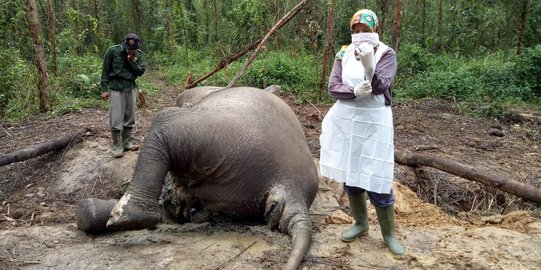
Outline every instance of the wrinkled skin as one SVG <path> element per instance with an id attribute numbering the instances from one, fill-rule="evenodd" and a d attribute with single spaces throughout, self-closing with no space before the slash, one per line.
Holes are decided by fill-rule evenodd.
<path id="1" fill-rule="evenodd" d="M 276 93 L 277 88 L 261 89 L 245 87 L 222 89 L 215 87 L 198 87 L 185 92 L 178 97 L 176 103 L 177 107 L 167 108 L 158 113 L 152 124 L 150 132 L 143 146 L 129 187 L 124 195 L 113 208 L 106 226 L 108 230 L 140 229 L 155 225 L 161 219 L 158 202 L 166 174 L 170 172 L 173 179 L 175 200 L 179 202 L 179 220 L 194 221 L 216 221 L 222 219 L 266 222 L 270 228 L 292 235 L 292 246 L 286 269 L 296 269 L 302 261 L 308 250 L 311 241 L 312 227 L 308 210 L 316 195 L 318 179 L 317 172 L 302 129 L 294 113 L 285 102 L 271 92 Z M 110 211 L 94 205 L 93 210 Z M 99 222 L 83 222 L 87 224 L 103 224 Z M 89 217 L 77 216 L 78 220 Z"/>

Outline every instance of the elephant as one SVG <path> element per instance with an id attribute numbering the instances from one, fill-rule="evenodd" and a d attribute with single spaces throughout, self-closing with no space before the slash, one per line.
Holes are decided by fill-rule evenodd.
<path id="1" fill-rule="evenodd" d="M 278 96 L 276 86 L 265 89 L 242 87 L 225 88 L 204 86 L 190 89 L 177 96 L 176 106 L 160 110 L 153 120 L 137 161 L 132 179 L 123 196 L 118 201 L 87 198 L 79 203 L 76 216 L 79 229 L 88 232 L 100 232 L 106 230 L 134 230 L 152 227 L 161 221 L 159 199 L 167 172 L 171 176 L 174 187 L 174 196 L 184 210 L 178 211 L 185 221 L 219 221 L 224 218 L 233 221 L 252 221 L 266 223 L 270 229 L 289 234 L 292 238 L 292 246 L 285 269 L 297 269 L 307 253 L 311 243 L 312 227 L 309 210 L 318 190 L 318 174 L 301 125 L 291 108 Z"/>

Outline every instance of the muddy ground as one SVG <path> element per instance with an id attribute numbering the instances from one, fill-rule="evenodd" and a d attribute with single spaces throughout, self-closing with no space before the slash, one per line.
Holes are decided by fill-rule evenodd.
<path id="1" fill-rule="evenodd" d="M 130 179 L 139 152 L 130 152 L 120 159 L 112 159 L 108 153 L 110 137 L 107 127 L 107 111 L 99 109 L 86 109 L 48 119 L 38 117 L 16 124 L 2 123 L 0 133 L 0 153 L 4 154 L 61 136 L 76 130 L 86 130 L 84 141 L 62 150 L 25 161 L 0 167 L 0 269 L 281 269 L 288 257 L 290 238 L 258 224 L 177 224 L 166 222 L 150 230 L 118 232 L 95 236 L 78 231 L 75 224 L 74 210 L 78 200 L 89 197 L 106 198 L 119 198 Z M 397 234 L 408 250 L 405 256 L 391 256 L 383 243 L 373 208 L 369 207 L 371 229 L 369 235 L 349 244 L 340 242 L 339 235 L 352 222 L 347 201 L 338 185 L 321 178 L 318 195 L 311 209 L 314 231 L 313 244 L 300 269 L 541 269 L 541 212 L 539 204 L 524 201 L 517 197 L 431 168 L 413 168 L 397 165 L 395 171 Z M 454 104 L 433 100 L 393 104 L 396 131 L 394 140 L 398 151 L 420 151 L 447 158 L 539 187 L 541 183 L 540 113 L 522 111 L 504 120 L 482 119 L 462 115 Z M 284 96 L 298 117 L 304 129 L 316 163 L 319 156 L 319 137 L 322 119 L 331 105 L 309 104 L 298 105 L 294 97 Z M 137 127 L 134 136 L 139 143 L 143 141 L 155 112 L 172 103 L 179 90 L 165 85 L 156 77 L 155 82 L 162 86 L 164 92 L 158 97 L 147 97 L 151 107 L 139 108 Z"/>

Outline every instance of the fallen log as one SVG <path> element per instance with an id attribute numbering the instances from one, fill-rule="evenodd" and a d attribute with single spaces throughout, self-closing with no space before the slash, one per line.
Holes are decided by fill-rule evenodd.
<path id="1" fill-rule="evenodd" d="M 27 148 L 21 149 L 11 153 L 5 154 L 0 155 L 0 166 L 10 164 L 16 162 L 22 161 L 36 157 L 52 151 L 62 149 L 68 146 L 82 141 L 83 132 L 73 132 L 75 133 L 68 134 L 54 140 L 35 145 Z"/>
<path id="2" fill-rule="evenodd" d="M 519 182 L 504 176 L 496 174 L 466 165 L 460 163 L 452 160 L 423 153 L 407 153 L 396 150 L 395 153 L 395 162 L 399 164 L 414 167 L 426 166 L 438 169 L 454 175 L 492 187 L 504 192 L 509 193 L 530 201 L 541 203 L 541 190 L 531 185 Z"/>

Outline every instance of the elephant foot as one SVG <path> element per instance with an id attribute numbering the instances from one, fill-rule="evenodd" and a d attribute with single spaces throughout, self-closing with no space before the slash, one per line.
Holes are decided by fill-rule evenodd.
<path id="1" fill-rule="evenodd" d="M 109 219 L 106 224 L 106 229 L 121 230 L 137 230 L 152 227 L 161 221 L 161 214 L 157 207 L 154 208 L 150 207 L 130 201 L 131 197 L 131 194 L 126 193 L 113 208 Z"/>
<path id="2" fill-rule="evenodd" d="M 78 229 L 88 233 L 96 234 L 101 233 L 108 231 L 108 228 L 106 228 L 106 224 L 110 216 L 111 211 L 116 204 L 118 200 L 106 200 L 90 198 L 79 201 L 76 212 L 76 221 Z"/>

